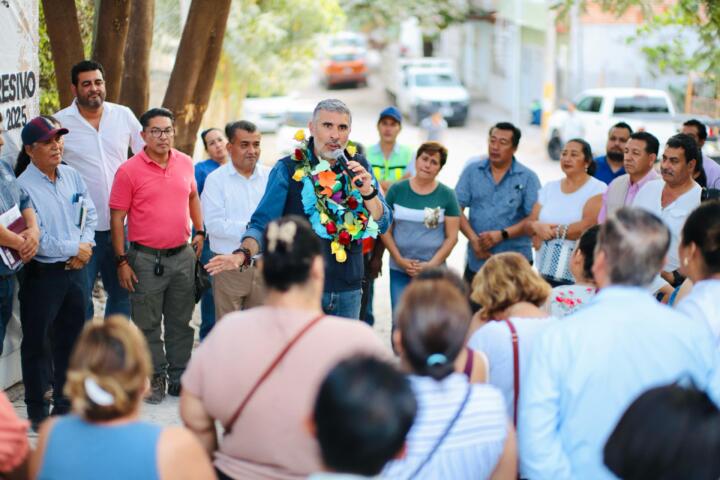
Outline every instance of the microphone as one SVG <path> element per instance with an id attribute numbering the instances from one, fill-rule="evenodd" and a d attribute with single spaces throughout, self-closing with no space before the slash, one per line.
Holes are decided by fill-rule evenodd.
<path id="1" fill-rule="evenodd" d="M 338 162 L 341 167 L 347 174 L 351 179 L 355 179 L 353 182 L 356 187 L 361 188 L 364 184 L 363 180 L 356 178 L 356 173 L 348 168 L 348 160 L 344 153 L 343 149 L 337 149 L 332 152 L 331 156 Z"/>

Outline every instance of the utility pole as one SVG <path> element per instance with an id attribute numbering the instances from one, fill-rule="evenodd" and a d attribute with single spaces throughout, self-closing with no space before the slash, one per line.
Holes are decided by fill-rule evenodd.
<path id="1" fill-rule="evenodd" d="M 556 11 L 549 7 L 546 11 L 546 26 L 544 56 L 544 76 L 542 106 L 542 126 L 543 132 L 547 133 L 547 121 L 554 110 L 556 105 L 556 81 L 557 73 L 556 50 Z"/>

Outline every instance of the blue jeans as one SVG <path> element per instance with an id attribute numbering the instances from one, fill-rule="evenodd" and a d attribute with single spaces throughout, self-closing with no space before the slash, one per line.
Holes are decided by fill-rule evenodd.
<path id="1" fill-rule="evenodd" d="M 322 306 L 323 310 L 326 314 L 353 319 L 358 319 L 360 313 L 362 289 L 338 292 L 324 292 L 322 298 Z"/>
<path id="2" fill-rule="evenodd" d="M 7 326 L 12 316 L 13 296 L 14 293 L 15 277 L 11 275 L 0 279 L 0 355 L 2 355 L 4 342 Z"/>
<path id="3" fill-rule="evenodd" d="M 117 274 L 117 269 L 110 231 L 95 231 L 95 238 L 96 244 L 93 248 L 93 253 L 90 260 L 85 269 L 87 276 L 86 320 L 92 319 L 94 315 L 94 308 L 92 295 L 96 278 L 100 274 L 107 297 L 104 316 L 107 317 L 114 314 L 121 314 L 130 317 L 130 304 L 128 291 L 120 286 Z"/>
<path id="4" fill-rule="evenodd" d="M 204 339 L 214 326 L 215 324 L 215 309 L 212 286 L 205 291 L 201 299 L 201 323 L 199 333 L 200 340 Z M 213 256 L 213 254 L 210 249 L 209 241 L 206 239 L 204 242 L 203 251 L 200 260 L 201 264 L 205 266 Z M 214 277 L 210 276 L 211 286 Z"/>
<path id="5" fill-rule="evenodd" d="M 390 285 L 391 303 L 393 314 L 398 306 L 399 306 L 400 300 L 405 289 L 412 280 L 412 278 L 403 271 L 397 270 L 390 268 Z M 394 318 L 393 323 L 394 325 Z"/>

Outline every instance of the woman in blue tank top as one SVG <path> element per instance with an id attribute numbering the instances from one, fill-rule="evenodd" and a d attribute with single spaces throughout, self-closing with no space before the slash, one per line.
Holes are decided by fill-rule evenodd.
<path id="1" fill-rule="evenodd" d="M 73 414 L 48 420 L 41 425 L 37 449 L 32 458 L 30 468 L 31 477 L 45 480 L 66 479 L 80 480 L 101 478 L 106 480 L 123 479 L 196 479 L 215 478 L 209 459 L 196 438 L 188 431 L 180 427 L 165 428 L 139 420 L 142 399 L 148 390 L 151 363 L 145 339 L 135 326 L 123 317 L 111 317 L 101 324 L 87 323 L 71 357 L 65 390 L 72 402 Z"/>

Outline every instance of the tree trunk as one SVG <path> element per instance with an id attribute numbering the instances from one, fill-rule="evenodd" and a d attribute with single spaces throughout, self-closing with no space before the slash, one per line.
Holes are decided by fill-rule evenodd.
<path id="1" fill-rule="evenodd" d="M 77 11 L 74 0 L 42 0 L 46 25 L 51 47 L 61 108 L 68 106 L 74 98 L 70 88 L 71 82 L 70 77 L 72 66 L 84 59 L 84 50 L 80 30 Z"/>
<path id="2" fill-rule="evenodd" d="M 149 73 L 150 55 L 152 44 L 154 17 L 155 0 L 132 0 L 131 18 L 128 36 L 128 41 L 125 49 L 121 91 L 119 103 L 128 106 L 138 117 L 147 110 L 149 99 L 150 77 Z"/>
<path id="3" fill-rule="evenodd" d="M 192 156 L 197 129 L 204 113 L 214 81 L 224 36 L 231 0 L 193 0 L 188 15 L 164 99 L 163 106 L 173 111 L 176 117 L 176 132 L 175 147 Z"/>
<path id="4" fill-rule="evenodd" d="M 107 100 L 113 102 L 117 102 L 121 89 L 124 54 L 128 31 L 132 4 L 130 0 L 101 0 L 99 5 L 98 18 L 96 29 L 95 42 L 93 48 L 93 59 L 101 63 L 105 71 L 105 76 Z"/>

